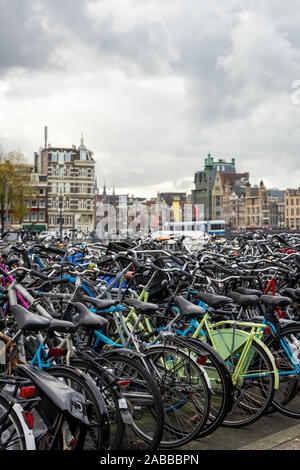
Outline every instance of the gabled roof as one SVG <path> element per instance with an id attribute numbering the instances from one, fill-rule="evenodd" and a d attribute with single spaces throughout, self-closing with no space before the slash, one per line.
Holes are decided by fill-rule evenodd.
<path id="1" fill-rule="evenodd" d="M 243 179 L 247 181 L 248 181 L 249 177 L 249 173 L 219 173 L 221 182 L 223 190 L 228 183 L 230 187 L 230 190 L 237 182 L 242 180 Z"/>

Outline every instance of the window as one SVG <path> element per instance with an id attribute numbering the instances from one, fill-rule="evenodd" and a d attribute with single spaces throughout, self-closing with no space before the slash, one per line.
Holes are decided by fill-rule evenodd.
<path id="1" fill-rule="evenodd" d="M 64 183 L 60 182 L 58 184 L 58 192 L 63 192 L 64 190 Z"/>
<path id="2" fill-rule="evenodd" d="M 45 193 L 45 189 L 39 189 L 39 193 L 40 195 L 44 195 Z"/>
<path id="3" fill-rule="evenodd" d="M 84 199 L 80 199 L 79 202 L 79 208 L 81 209 L 85 209 L 86 207 L 86 200 Z"/>
<path id="4" fill-rule="evenodd" d="M 70 193 L 70 183 L 66 183 L 65 186 L 65 191 L 66 193 Z"/>
<path id="5" fill-rule="evenodd" d="M 80 154 L 80 160 L 85 161 L 86 159 L 86 151 L 82 151 L 81 149 Z"/>
<path id="6" fill-rule="evenodd" d="M 39 211 L 39 219 L 40 221 L 44 221 L 45 219 L 45 211 Z"/>
<path id="7" fill-rule="evenodd" d="M 66 162 L 70 162 L 71 160 L 70 152 L 66 152 L 65 155 L 65 160 Z"/>
<path id="8" fill-rule="evenodd" d="M 57 161 L 57 153 L 56 152 L 52 152 L 52 161 Z"/>
<path id="9" fill-rule="evenodd" d="M 31 220 L 33 221 L 37 221 L 38 219 L 38 212 L 32 212 L 31 215 Z"/>
<path id="10" fill-rule="evenodd" d="M 63 163 L 64 161 L 64 152 L 60 151 L 59 154 L 59 163 Z"/>
<path id="11" fill-rule="evenodd" d="M 39 207 L 43 208 L 44 206 L 45 208 L 45 200 L 43 199 L 44 200 L 39 200 Z"/>
<path id="12" fill-rule="evenodd" d="M 56 193 L 57 191 L 57 186 L 56 182 L 55 182 L 51 184 L 51 191 L 52 193 Z"/>
<path id="13" fill-rule="evenodd" d="M 61 180 L 64 176 L 64 171 L 63 167 L 60 167 L 58 171 L 58 176 Z"/>
<path id="14" fill-rule="evenodd" d="M 85 168 L 83 168 L 79 170 L 79 176 L 82 177 L 87 177 L 87 169 Z"/>

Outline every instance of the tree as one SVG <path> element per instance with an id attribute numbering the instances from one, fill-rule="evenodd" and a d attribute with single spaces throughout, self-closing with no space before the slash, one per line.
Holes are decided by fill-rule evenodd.
<path id="1" fill-rule="evenodd" d="M 22 223 L 24 217 L 29 214 L 30 208 L 26 203 L 26 201 L 30 201 L 34 195 L 35 191 L 31 183 L 31 165 L 27 164 L 23 155 L 21 152 L 14 151 L 7 154 L 0 153 L 0 213 L 1 229 L 3 233 L 5 227 L 6 215 L 6 197 L 8 201 L 8 209 L 11 214 L 13 219 L 20 223 Z"/>

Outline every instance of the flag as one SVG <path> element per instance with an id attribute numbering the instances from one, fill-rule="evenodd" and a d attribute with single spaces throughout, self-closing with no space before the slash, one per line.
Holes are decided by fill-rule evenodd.
<path id="1" fill-rule="evenodd" d="M 199 217 L 199 214 L 198 207 L 195 205 L 194 204 L 195 216 L 196 221 L 198 221 Z"/>
<path id="2" fill-rule="evenodd" d="M 180 222 L 180 205 L 179 201 L 174 201 L 173 204 L 174 213 L 174 217 L 176 222 Z"/>

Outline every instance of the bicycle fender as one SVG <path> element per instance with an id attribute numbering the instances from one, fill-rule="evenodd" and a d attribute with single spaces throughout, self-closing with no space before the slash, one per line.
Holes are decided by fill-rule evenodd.
<path id="1" fill-rule="evenodd" d="M 104 352 L 101 354 L 102 356 L 108 355 L 111 353 L 116 353 L 118 354 L 125 353 L 142 358 L 146 356 L 143 353 L 132 350 L 132 349 L 120 347 L 121 348 L 113 348 L 108 350 L 110 351 Z"/>
<path id="2" fill-rule="evenodd" d="M 18 417 L 23 430 L 25 441 L 26 450 L 36 450 L 36 445 L 33 430 L 29 429 L 27 425 L 25 424 L 24 420 L 23 411 L 24 411 L 21 405 L 17 403 L 13 404 L 13 409 Z"/>
<path id="3" fill-rule="evenodd" d="M 274 380 L 275 378 L 274 388 L 277 389 L 279 388 L 279 375 L 277 367 L 275 361 L 274 357 L 271 352 L 269 348 L 259 339 L 258 338 L 254 338 L 254 341 L 258 343 L 265 351 L 269 358 L 272 364 L 274 372 Z"/>

